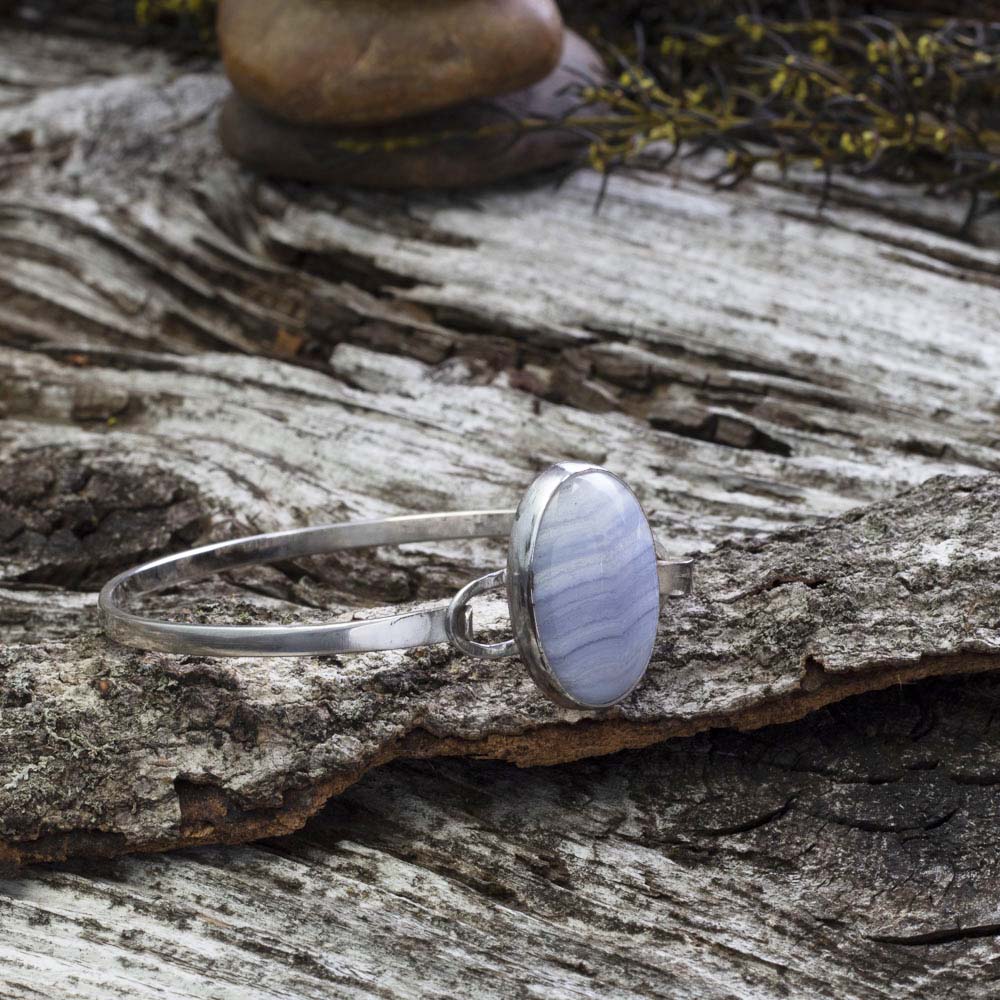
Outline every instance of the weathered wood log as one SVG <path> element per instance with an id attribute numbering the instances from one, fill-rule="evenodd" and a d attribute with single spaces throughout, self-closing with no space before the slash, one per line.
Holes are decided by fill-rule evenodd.
<path id="1" fill-rule="evenodd" d="M 296 835 L 250 847 L 197 849 L 172 854 L 50 866 L 0 880 L 0 992 L 12 997 L 65 996 L 91 1000 L 164 996 L 228 998 L 257 997 L 578 997 L 587 1000 L 824 997 L 864 1000 L 900 997 L 994 998 L 1000 969 L 996 819 L 1000 806 L 997 675 L 913 685 L 849 700 L 790 725 L 746 733 L 714 732 L 574 765 L 520 770 L 494 761 L 398 762 L 369 774 Z"/>
<path id="2" fill-rule="evenodd" d="M 261 845 L 55 865 L 0 880 L 0 993 L 17 997 L 452 996 L 974 998 L 995 996 L 998 960 L 996 675 L 900 682 L 996 667 L 997 373 L 998 235 L 982 226 L 974 244 L 956 238 L 963 208 L 897 189 L 839 186 L 821 218 L 811 181 L 717 192 L 693 173 L 616 177 L 600 213 L 592 214 L 599 179 L 583 172 L 560 186 L 505 187 L 470 199 L 383 197 L 256 183 L 219 155 L 213 120 L 226 88 L 216 67 L 99 41 L 6 29 L 0 36 L 0 818 L 6 860 L 45 859 L 252 838 L 295 828 L 338 791 L 305 832 Z M 536 693 L 514 663 L 474 663 L 438 649 L 337 661 L 188 661 L 111 647 L 94 626 L 94 591 L 116 568 L 199 540 L 339 518 L 510 502 L 539 467 L 565 456 L 605 462 L 635 485 L 671 553 L 699 552 L 698 594 L 669 608 L 649 684 L 612 717 L 562 713 Z M 320 617 L 439 598 L 503 557 L 498 545 L 464 543 L 349 556 L 245 574 L 156 599 L 163 611 L 196 619 Z M 664 744 L 560 766 L 515 771 L 510 765 L 570 760 L 685 734 Z M 476 609 L 486 635 L 504 631 L 499 607 Z M 385 764 L 392 755 L 466 757 Z"/>
<path id="3" fill-rule="evenodd" d="M 39 353 L 22 353 L 0 370 L 14 400 L 29 401 L 37 421 L 39 398 L 58 387 L 63 400 L 141 398 L 146 421 L 165 403 L 173 430 L 150 443 L 126 422 L 94 441 L 59 444 L 50 433 L 66 434 L 61 422 L 19 426 L 14 457 L 0 473 L 7 529 L 6 566 L 23 641 L 4 650 L 2 757 L 7 780 L 1 822 L 7 853 L 21 859 L 166 847 L 195 842 L 235 841 L 293 828 L 370 767 L 396 756 L 455 754 L 495 756 L 525 764 L 570 760 L 721 725 L 751 727 L 793 717 L 852 693 L 940 673 L 996 668 L 1000 641 L 995 612 L 1000 590 L 994 535 L 1000 516 L 1000 478 L 939 478 L 904 495 L 828 522 L 723 544 L 699 560 L 696 598 L 670 606 L 649 680 L 622 708 L 598 714 L 562 711 L 541 698 L 518 661 L 475 662 L 443 649 L 308 661 L 277 658 L 229 662 L 140 653 L 109 644 L 91 622 L 81 626 L 78 602 L 42 645 L 32 615 L 60 604 L 60 585 L 90 588 L 123 564 L 190 541 L 218 510 L 180 470 L 190 466 L 189 442 L 199 442 L 198 423 L 218 429 L 200 458 L 217 468 L 263 459 L 262 435 L 252 441 L 255 460 L 240 445 L 252 412 L 287 412 L 282 426 L 293 430 L 318 417 L 300 385 L 269 403 L 240 391 L 245 420 L 206 422 L 202 412 L 183 420 L 188 400 L 225 397 L 227 384 L 204 364 L 216 360 L 232 377 L 231 359 L 157 360 L 156 370 L 56 364 Z M 179 593 L 166 610 L 189 620 L 325 620 L 352 600 L 371 602 L 377 588 L 407 599 L 446 590 L 503 556 L 472 545 L 435 545 L 435 572 L 425 581 L 419 554 L 331 557 L 314 565 L 243 574 L 242 586 L 262 599 L 228 598 L 210 587 Z M 485 630 L 495 639 L 504 628 L 499 602 L 486 605 Z M 361 454 L 381 476 L 397 462 L 371 448 Z M 286 450 L 283 475 L 308 477 L 323 466 L 297 468 Z M 423 456 L 424 482 L 439 482 L 448 474 Z M 412 399 L 424 392 L 398 374 L 397 389 Z M 347 422 L 331 399 L 322 407 L 328 421 Z M 193 372 L 204 384 L 187 390 Z"/>
<path id="4" fill-rule="evenodd" d="M 818 527 L 815 522 L 939 473 L 996 469 L 998 452 L 991 428 L 998 350 L 977 335 L 995 314 L 996 252 L 945 236 L 948 211 L 896 192 L 863 209 L 841 205 L 828 221 L 816 220 L 813 197 L 761 184 L 732 194 L 713 192 L 694 177 L 620 179 L 600 216 L 591 214 L 597 179 L 584 174 L 562 187 L 498 191 L 476 204 L 326 193 L 255 183 L 219 155 L 212 116 L 225 89 L 217 71 L 188 70 L 174 58 L 107 45 L 106 62 L 133 73 L 96 77 L 94 45 L 11 31 L 4 39 L 9 79 L 22 81 L 0 120 L 17 147 L 6 159 L 0 263 L 3 303 L 4 613 L 12 632 L 3 654 L 3 850 L 21 860 L 245 839 L 291 829 L 370 767 L 398 755 L 485 754 L 525 763 L 565 761 L 720 725 L 756 726 L 796 716 L 839 697 L 936 673 L 994 667 L 993 481 L 936 481 L 894 502 Z M 517 663 L 475 664 L 441 649 L 331 661 L 185 661 L 112 647 L 95 630 L 89 593 L 124 564 L 202 539 L 345 517 L 512 502 L 536 469 L 565 456 L 603 461 L 635 485 L 663 541 L 679 553 L 734 538 L 702 559 L 697 599 L 670 610 L 650 681 L 622 710 L 593 718 L 554 709 L 531 686 Z M 204 619 L 322 617 L 381 602 L 439 599 L 503 554 L 484 542 L 350 557 L 244 575 L 228 590 L 209 584 L 166 600 L 166 609 Z M 494 635 L 503 630 L 496 603 L 479 616 Z"/>

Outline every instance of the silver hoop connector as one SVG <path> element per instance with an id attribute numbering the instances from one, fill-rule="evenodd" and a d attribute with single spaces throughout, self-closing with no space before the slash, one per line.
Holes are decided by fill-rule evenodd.
<path id="1" fill-rule="evenodd" d="M 517 647 L 514 638 L 502 642 L 486 644 L 474 641 L 471 637 L 473 627 L 472 612 L 468 605 L 472 598 L 486 592 L 506 587 L 506 570 L 500 570 L 475 579 L 461 589 L 452 600 L 448 608 L 446 618 L 446 629 L 450 640 L 459 650 L 468 655 L 489 659 L 500 659 L 517 655 Z"/>

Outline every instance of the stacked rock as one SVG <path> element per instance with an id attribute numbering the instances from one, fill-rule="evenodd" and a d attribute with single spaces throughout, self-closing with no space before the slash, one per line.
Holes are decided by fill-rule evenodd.
<path id="1" fill-rule="evenodd" d="M 577 105 L 580 84 L 603 79 L 602 62 L 592 47 L 565 27 L 554 0 L 219 0 L 218 35 L 225 66 L 235 90 L 223 108 L 219 131 L 226 151 L 260 173 L 294 179 L 390 188 L 448 188 L 478 185 L 573 159 L 585 143 L 579 134 L 557 125 Z"/>

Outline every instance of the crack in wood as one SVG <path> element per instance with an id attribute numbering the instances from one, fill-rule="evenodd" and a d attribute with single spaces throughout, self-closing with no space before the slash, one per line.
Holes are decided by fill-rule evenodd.
<path id="1" fill-rule="evenodd" d="M 610 1000 L 833 995 L 849 1000 L 905 996 L 986 1000 L 995 974 L 997 630 L 999 479 L 964 475 L 1000 469 L 996 392 L 1000 348 L 981 333 L 996 321 L 995 236 L 983 226 L 976 245 L 956 240 L 961 210 L 876 181 L 870 194 L 845 180 L 817 219 L 814 186 L 755 181 L 737 192 L 716 192 L 694 172 L 617 176 L 599 216 L 591 212 L 600 179 L 584 171 L 554 190 L 524 184 L 461 200 L 326 192 L 253 180 L 219 156 L 211 116 L 226 88 L 215 66 L 158 50 L 0 27 L 3 48 L 0 272 L 0 547 L 0 861 L 114 856 L 26 871 L 1 883 L 0 993 L 63 995 L 67 973 L 85 1000 L 167 988 L 197 995 L 376 993 L 508 997 L 512 990 Z M 634 485 L 669 553 L 699 555 L 697 595 L 667 608 L 648 683 L 623 708 L 599 717 L 564 713 L 542 699 L 516 664 L 469 661 L 444 648 L 353 658 L 216 662 L 133 652 L 109 645 L 97 629 L 92 591 L 117 567 L 201 541 L 321 521 L 514 502 L 535 471 L 566 457 L 606 464 Z M 379 603 L 437 600 L 503 559 L 503 545 L 467 541 L 262 570 L 156 597 L 157 610 L 191 621 L 325 620 Z M 309 825 L 276 845 L 229 849 L 210 845 L 285 833 Z M 500 603 L 483 608 L 486 638 L 506 628 Z M 199 845 L 168 857 L 121 855 Z"/>

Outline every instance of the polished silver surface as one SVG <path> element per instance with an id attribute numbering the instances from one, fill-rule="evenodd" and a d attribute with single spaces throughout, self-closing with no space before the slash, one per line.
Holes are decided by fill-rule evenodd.
<path id="1" fill-rule="evenodd" d="M 532 550 L 539 520 L 558 486 L 569 476 L 606 469 L 578 463 L 562 463 L 541 473 L 530 486 L 516 512 L 506 509 L 410 515 L 276 532 L 208 545 L 146 563 L 116 576 L 100 591 L 99 604 L 101 618 L 108 636 L 124 644 L 159 652 L 215 656 L 320 655 L 397 649 L 448 642 L 468 655 L 490 659 L 521 655 L 536 683 L 552 698 L 563 705 L 592 708 L 568 696 L 549 667 L 539 641 L 532 606 Z M 207 625 L 165 621 L 128 611 L 127 603 L 135 597 L 228 570 L 350 549 L 453 539 L 509 536 L 508 566 L 469 582 L 451 601 L 417 611 L 356 621 L 306 625 Z M 470 601 L 475 595 L 506 588 L 514 638 L 483 644 L 474 640 Z M 692 561 L 656 560 L 660 595 L 674 598 L 691 593 Z"/>
<path id="2" fill-rule="evenodd" d="M 407 648 L 449 641 L 447 618 L 449 604 L 410 613 L 329 625 L 263 626 L 204 625 L 167 622 L 131 613 L 124 608 L 130 598 L 227 570 L 343 550 L 404 543 L 508 535 L 514 511 L 494 510 L 414 515 L 330 525 L 265 534 L 209 545 L 153 561 L 114 577 L 100 592 L 99 606 L 106 633 L 123 644 L 163 652 L 221 656 L 311 655 Z"/>
<path id="3" fill-rule="evenodd" d="M 675 598 L 682 598 L 690 595 L 693 585 L 693 574 L 694 560 L 690 559 L 675 561 L 669 561 L 662 559 L 657 559 L 657 567 L 660 593 L 662 597 Z"/>
<path id="4" fill-rule="evenodd" d="M 489 659 L 499 659 L 516 655 L 517 651 L 516 641 L 512 639 L 496 643 L 485 644 L 474 641 L 471 636 L 472 616 L 468 603 L 473 597 L 491 590 L 506 588 L 506 570 L 500 570 L 471 581 L 456 594 L 447 610 L 446 625 L 449 638 L 458 649 L 468 655 Z"/>

